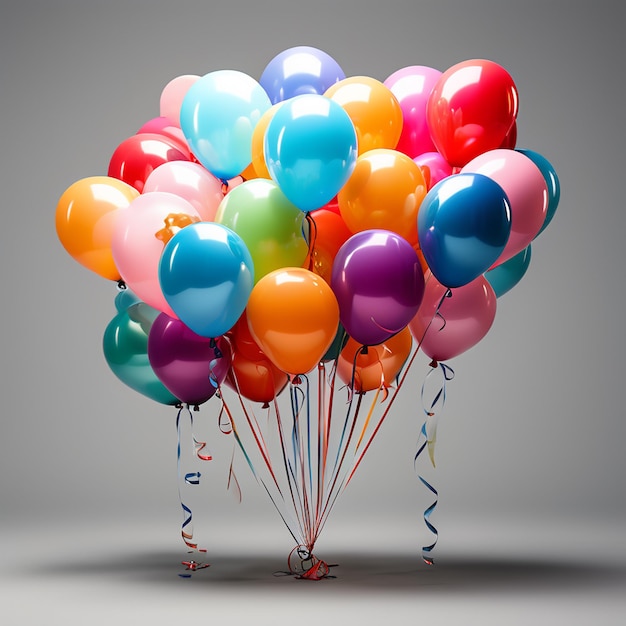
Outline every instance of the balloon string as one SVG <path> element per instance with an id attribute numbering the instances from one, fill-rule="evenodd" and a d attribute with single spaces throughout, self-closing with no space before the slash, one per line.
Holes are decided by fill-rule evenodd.
<path id="1" fill-rule="evenodd" d="M 200 454 L 207 443 L 198 441 L 193 432 L 193 415 L 188 405 L 178 405 L 178 411 L 176 420 L 177 438 L 177 463 L 179 499 L 183 514 L 183 521 L 181 527 L 181 536 L 190 554 L 201 553 L 206 553 L 206 549 L 200 548 L 194 539 L 193 526 L 193 514 L 191 508 L 183 501 L 182 484 L 196 486 L 200 484 L 201 473 L 197 471 L 182 472 L 182 418 L 184 410 L 189 418 L 189 423 L 191 430 L 191 438 L 193 446 L 193 456 L 203 461 L 211 460 L 211 456 Z M 181 578 L 191 578 L 191 573 L 209 567 L 208 563 L 191 558 L 181 562 L 185 567 L 185 573 L 178 573 Z"/>
<path id="2" fill-rule="evenodd" d="M 399 393 L 424 340 L 424 338 L 436 317 L 441 317 L 440 309 L 445 299 L 451 296 L 452 291 L 448 288 L 441 298 L 432 317 L 422 335 L 416 347 L 408 360 L 404 370 L 398 380 L 398 383 L 390 398 L 386 408 L 382 413 L 375 427 L 369 437 L 367 442 L 360 455 L 355 462 L 352 470 L 346 481 L 345 486 L 350 482 L 383 423 L 390 411 Z"/>
<path id="3" fill-rule="evenodd" d="M 317 237 L 317 226 L 310 212 L 306 212 L 305 217 L 309 227 L 309 243 L 308 248 L 307 255 L 303 264 L 303 267 L 305 267 L 312 271 L 314 266 L 313 255 L 315 245 Z"/>
<path id="4" fill-rule="evenodd" d="M 414 464 L 417 472 L 417 463 L 424 450 L 428 450 L 428 455 L 431 465 L 435 469 L 435 451 L 437 427 L 439 415 L 444 408 L 446 397 L 446 383 L 454 378 L 454 371 L 448 365 L 432 360 L 431 369 L 426 376 L 422 385 L 421 394 L 422 405 L 426 418 L 421 428 L 418 440 L 418 448 L 414 458 Z M 438 540 L 438 532 L 430 518 L 438 503 L 438 490 L 420 474 L 418 474 L 419 481 L 435 496 L 434 501 L 426 508 L 423 514 L 423 519 L 427 528 L 434 536 L 434 542 L 422 547 L 422 557 L 425 563 L 429 565 L 435 564 L 431 554 Z M 440 370 L 442 378 L 441 382 L 428 406 L 425 402 L 426 386 L 434 372 Z"/>

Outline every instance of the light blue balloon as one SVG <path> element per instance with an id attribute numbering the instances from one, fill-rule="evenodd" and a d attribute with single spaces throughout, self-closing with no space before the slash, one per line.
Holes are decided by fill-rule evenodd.
<path id="1" fill-rule="evenodd" d="M 227 180 L 240 174 L 252 162 L 252 136 L 254 129 L 260 118 L 271 106 L 270 98 L 258 82 L 247 74 L 234 70 L 219 70 L 206 74 L 195 81 L 186 93 L 181 104 L 180 117 L 180 126 L 192 152 L 201 164 L 216 177 L 222 180 Z"/>
<path id="2" fill-rule="evenodd" d="M 546 182 L 548 193 L 548 205 L 543 225 L 535 237 L 536 238 L 548 225 L 552 221 L 560 200 L 560 182 L 557 174 L 551 163 L 542 155 L 532 150 L 524 149 L 518 149 L 516 150 L 531 159 L 541 172 Z"/>
<path id="3" fill-rule="evenodd" d="M 488 282 L 489 282 L 498 298 L 505 294 L 518 284 L 525 274 L 529 266 L 531 258 L 531 245 L 520 252 L 494 268 L 487 271 L 484 275 Z"/>
<path id="4" fill-rule="evenodd" d="M 346 183 L 356 165 L 357 153 L 357 137 L 353 122 L 341 106 L 323 95 L 315 94 L 306 94 L 291 98 L 282 103 L 269 122 L 264 139 L 264 151 L 267 167 L 272 178 L 291 202 L 305 212 L 320 208 L 329 202 Z"/>
<path id="5" fill-rule="evenodd" d="M 418 215 L 418 233 L 420 248 L 432 273 L 441 284 L 450 288 L 459 287 L 469 283 L 489 269 L 502 253 L 510 235 L 511 227 L 511 214 L 509 201 L 502 187 L 492 179 L 484 175 L 475 173 L 459 173 L 444 178 L 429 191 L 422 202 Z"/>
<path id="6" fill-rule="evenodd" d="M 254 271 L 252 257 L 242 238 L 228 227 L 212 222 L 197 222 L 181 229 L 168 242 L 164 248 L 159 264 L 159 281 L 165 299 L 181 321 L 199 336 L 217 338 L 232 328 L 245 309 L 254 281 Z"/>

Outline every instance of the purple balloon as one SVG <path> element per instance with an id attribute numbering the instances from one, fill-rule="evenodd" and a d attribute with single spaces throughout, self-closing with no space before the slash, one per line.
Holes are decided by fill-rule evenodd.
<path id="1" fill-rule="evenodd" d="M 425 282 L 418 255 L 411 245 L 401 236 L 393 232 L 381 229 L 373 229 L 356 233 L 343 244 L 335 257 L 331 278 L 331 285 L 340 306 L 340 320 L 346 331 L 354 340 L 364 345 L 376 345 L 385 341 L 405 327 L 417 313 L 423 297 Z"/>
<path id="2" fill-rule="evenodd" d="M 209 338 L 198 335 L 188 328 L 184 323 L 162 312 L 153 323 L 148 336 L 148 357 L 153 370 L 160 381 L 177 399 L 190 405 L 200 405 L 212 397 L 216 391 L 216 382 L 222 384 L 231 366 L 231 354 L 229 344 L 219 338 L 214 342 Z"/>
<path id="3" fill-rule="evenodd" d="M 284 101 L 298 95 L 309 94 L 323 95 L 328 88 L 346 77 L 344 72 L 335 60 L 325 52 L 316 48 L 308 46 L 297 46 L 285 50 L 278 54 L 268 63 L 261 76 L 259 82 L 269 97 L 272 104 Z"/>

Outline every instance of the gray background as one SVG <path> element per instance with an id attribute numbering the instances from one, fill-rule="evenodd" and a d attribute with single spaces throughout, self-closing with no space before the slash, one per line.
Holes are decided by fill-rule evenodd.
<path id="1" fill-rule="evenodd" d="M 596 619 L 610 624 L 615 611 L 622 610 L 623 569 L 625 517 L 624 314 L 623 85 L 625 8 L 618 2 L 339 0 L 248 2 L 86 2 L 26 0 L 2 6 L 0 24 L 1 225 L 3 408 L 0 429 L 0 518 L 4 623 L 78 622 L 107 623 L 151 618 L 154 624 L 187 617 L 267 624 L 318 621 L 375 623 L 395 611 L 399 617 L 501 624 Z M 451 362 L 456 372 L 440 424 L 436 469 L 430 476 L 441 495 L 433 520 L 440 531 L 435 570 L 424 569 L 419 547 L 431 539 L 420 518 L 429 501 L 411 466 L 421 415 L 417 392 L 428 365 L 419 363 L 412 378 L 414 387 L 390 417 L 352 483 L 336 507 L 319 543 L 321 555 L 340 562 L 340 579 L 313 585 L 272 576 L 293 544 L 269 502 L 240 462 L 237 472 L 244 492 L 242 505 L 227 494 L 225 470 L 230 449 L 224 438 L 210 439 L 217 460 L 196 515 L 198 536 L 213 555 L 213 567 L 185 582 L 176 577 L 182 551 L 176 472 L 174 409 L 156 404 L 125 387 L 109 370 L 101 351 L 102 332 L 114 314 L 115 285 L 89 272 L 67 255 L 55 236 L 54 215 L 58 198 L 74 180 L 105 173 L 114 147 L 157 113 L 160 91 L 174 76 L 237 68 L 258 79 L 272 56 L 294 45 L 312 45 L 332 54 L 347 74 L 385 78 L 401 67 L 420 63 L 442 70 L 465 58 L 489 58 L 508 68 L 519 89 L 518 146 L 538 151 L 554 164 L 562 185 L 561 202 L 552 224 L 534 243 L 531 267 L 520 285 L 499 300 L 496 323 L 481 344 Z M 212 420 L 208 405 L 199 414 Z"/>

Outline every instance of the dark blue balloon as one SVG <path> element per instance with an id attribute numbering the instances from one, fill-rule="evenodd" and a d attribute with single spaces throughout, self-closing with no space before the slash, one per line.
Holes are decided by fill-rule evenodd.
<path id="1" fill-rule="evenodd" d="M 560 181 L 554 168 L 550 162 L 542 155 L 534 151 L 526 149 L 517 149 L 517 151 L 523 154 L 533 161 L 533 162 L 540 170 L 546 182 L 548 191 L 548 205 L 545 219 L 541 228 L 535 238 L 546 228 L 553 218 L 560 200 Z"/>
<path id="2" fill-rule="evenodd" d="M 228 227 L 212 222 L 198 222 L 184 227 L 169 240 L 164 249 L 159 264 L 159 281 L 165 299 L 181 321 L 197 334 L 204 337 L 217 338 L 231 329 L 244 310 L 253 286 L 254 271 L 252 257 L 242 238 Z"/>
<path id="3" fill-rule="evenodd" d="M 494 268 L 487 271 L 484 276 L 490 284 L 498 298 L 505 294 L 521 281 L 529 266 L 531 258 L 531 245 Z"/>
<path id="4" fill-rule="evenodd" d="M 432 273 L 441 284 L 450 288 L 459 287 L 469 283 L 489 269 L 503 251 L 511 232 L 511 214 L 509 201 L 502 187 L 492 179 L 484 175 L 475 173 L 458 173 L 445 178 L 435 185 L 427 194 L 420 207 L 418 215 L 418 232 L 420 248 Z"/>
<path id="5" fill-rule="evenodd" d="M 269 97 L 272 104 L 284 101 L 298 95 L 311 94 L 323 95 L 328 88 L 346 77 L 344 72 L 335 60 L 325 52 L 311 46 L 297 46 L 285 50 L 278 54 L 268 63 L 261 76 L 259 81 Z"/>

